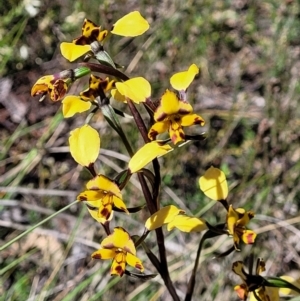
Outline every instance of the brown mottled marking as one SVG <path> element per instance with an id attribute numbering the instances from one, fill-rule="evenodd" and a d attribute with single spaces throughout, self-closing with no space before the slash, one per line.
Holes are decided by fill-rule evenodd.
<path id="1" fill-rule="evenodd" d="M 87 197 L 85 196 L 80 196 L 79 199 L 81 201 L 87 201 Z"/>
<path id="2" fill-rule="evenodd" d="M 92 258 L 97 259 L 101 259 L 101 255 L 99 253 L 95 253 L 97 254 L 92 255 Z"/>
<path id="3" fill-rule="evenodd" d="M 123 268 L 121 268 L 123 267 L 119 265 L 115 267 L 115 271 L 121 276 L 119 277 L 123 276 L 124 272 Z"/>

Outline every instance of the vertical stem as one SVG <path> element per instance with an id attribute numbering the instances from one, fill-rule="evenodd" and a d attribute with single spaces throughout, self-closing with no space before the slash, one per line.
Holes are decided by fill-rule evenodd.
<path id="1" fill-rule="evenodd" d="M 199 244 L 196 256 L 196 260 L 195 261 L 194 266 L 190 279 L 188 283 L 187 293 L 186 294 L 185 301 L 191 301 L 195 285 L 196 280 L 196 276 L 200 258 L 201 251 L 203 246 L 203 244 L 206 238 L 205 234 L 201 239 Z"/>
<path id="2" fill-rule="evenodd" d="M 158 271 L 163 279 L 166 286 L 174 301 L 180 301 L 172 281 L 169 274 L 168 265 L 166 255 L 165 245 L 164 240 L 164 235 L 161 227 L 155 230 L 156 232 L 157 241 L 161 266 Z M 159 207 L 158 199 L 160 187 L 161 180 L 160 173 L 160 167 L 156 158 L 153 163 L 155 174 L 155 188 L 152 196 L 143 174 L 138 174 L 138 175 L 150 214 L 156 213 Z M 131 100 L 127 98 L 127 102 L 139 130 L 146 144 L 149 142 L 148 133 L 146 126 L 138 111 Z"/>

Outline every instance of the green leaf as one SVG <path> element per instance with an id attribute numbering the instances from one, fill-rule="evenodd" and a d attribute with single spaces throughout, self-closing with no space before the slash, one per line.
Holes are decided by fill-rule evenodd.
<path id="1" fill-rule="evenodd" d="M 264 277 L 267 281 L 268 282 L 265 286 L 275 287 L 282 288 L 288 288 L 293 290 L 299 293 L 300 293 L 300 288 L 299 288 L 287 281 L 281 278 L 277 277 Z"/>

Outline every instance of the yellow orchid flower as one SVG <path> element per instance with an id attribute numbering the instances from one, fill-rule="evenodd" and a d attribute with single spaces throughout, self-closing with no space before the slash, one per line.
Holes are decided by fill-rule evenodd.
<path id="1" fill-rule="evenodd" d="M 155 122 L 153 126 L 149 129 L 148 137 L 152 140 L 154 140 L 158 134 L 168 131 L 171 139 L 174 144 L 185 140 L 185 134 L 182 127 L 192 126 L 198 124 L 203 126 L 205 122 L 202 117 L 198 115 L 193 113 L 193 109 L 191 105 L 185 101 L 181 101 L 174 92 L 167 90 L 166 91 L 161 98 L 161 102 L 154 114 L 154 118 Z"/>
<path id="2" fill-rule="evenodd" d="M 42 101 L 45 95 L 49 94 L 51 100 L 56 102 L 63 99 L 72 83 L 76 80 L 90 73 L 90 69 L 84 66 L 73 69 L 68 69 L 52 75 L 46 75 L 37 80 L 37 81 L 33 86 L 31 90 L 31 95 L 34 96 L 40 95 Z"/>
<path id="3" fill-rule="evenodd" d="M 241 261 L 234 262 L 232 266 L 232 271 L 236 274 L 242 279 L 243 283 L 234 287 L 234 289 L 241 300 L 246 301 L 249 295 L 250 297 L 250 301 L 254 301 L 258 300 L 263 301 L 279 301 L 279 294 L 283 293 L 285 295 L 300 294 L 292 290 L 293 286 L 296 291 L 300 287 L 296 280 L 291 277 L 285 276 L 278 277 L 273 277 L 269 278 L 260 276 L 261 272 L 265 272 L 265 263 L 263 259 L 259 258 L 258 257 L 255 275 L 250 274 L 245 271 L 243 262 Z"/>
<path id="4" fill-rule="evenodd" d="M 92 254 L 92 258 L 97 259 L 101 259 L 105 260 L 108 259 L 112 259 L 111 275 L 123 276 L 127 264 L 143 272 L 144 268 L 140 259 L 136 255 L 136 250 L 133 241 L 127 231 L 121 227 L 114 228 L 114 232 L 103 240 L 100 245 L 101 248 Z"/>
<path id="5" fill-rule="evenodd" d="M 50 75 L 46 75 L 40 78 L 33 86 L 31 92 L 31 96 L 37 96 L 41 95 L 42 97 L 46 95 L 47 94 L 49 94 L 51 100 L 55 102 L 60 100 L 63 99 L 66 94 L 71 83 L 70 79 L 61 77 L 61 73 L 57 73 L 59 74 Z"/>
<path id="6" fill-rule="evenodd" d="M 82 28 L 82 35 L 72 41 L 72 43 L 65 42 L 61 43 L 60 48 L 62 55 L 71 62 L 79 58 L 84 55 L 93 50 L 91 46 L 92 43 L 97 42 L 101 45 L 107 36 L 109 32 L 108 30 L 101 30 L 101 26 L 96 25 L 92 20 L 85 19 Z M 141 16 L 139 12 L 135 11 L 126 15 L 117 21 L 114 25 L 111 33 L 118 35 L 129 37 L 134 37 L 143 34 L 149 27 L 148 22 Z"/>
<path id="7" fill-rule="evenodd" d="M 101 26 L 96 25 L 95 23 L 90 20 L 86 19 L 85 18 L 82 28 L 82 35 L 79 37 L 73 40 L 73 43 L 77 45 L 89 45 L 93 42 L 95 41 L 102 42 L 105 38 L 107 36 L 108 32 L 107 30 L 101 30 Z"/>
<path id="8" fill-rule="evenodd" d="M 113 88 L 115 84 L 115 80 L 111 80 L 107 77 L 108 78 L 103 79 L 100 77 L 91 74 L 89 81 L 89 88 L 85 90 L 80 93 L 80 97 L 84 100 L 88 101 L 89 100 L 93 100 L 104 92 L 105 93 L 112 89 Z"/>
<path id="9" fill-rule="evenodd" d="M 87 167 L 91 164 L 95 162 L 99 154 L 100 148 L 100 137 L 97 131 L 88 125 L 85 125 L 72 131 L 71 131 L 69 139 L 70 149 L 71 154 L 75 161 L 79 164 Z"/>
<path id="10" fill-rule="evenodd" d="M 229 209 L 227 215 L 227 226 L 229 235 L 233 236 L 234 244 L 235 249 L 238 250 L 238 246 L 241 240 L 246 244 L 253 244 L 257 235 L 254 231 L 250 230 L 247 230 L 245 226 L 249 223 L 250 220 L 254 217 L 254 213 L 252 211 L 248 211 L 246 212 L 243 208 L 239 208 L 235 209 L 230 204 Z"/>
<path id="11" fill-rule="evenodd" d="M 81 92 L 80 91 L 80 96 L 71 95 L 66 97 L 62 102 L 63 105 L 62 109 L 64 117 L 67 118 L 74 116 L 77 113 L 81 113 L 86 111 L 91 108 L 91 101 L 94 101 L 100 94 L 105 93 L 111 89 L 115 85 L 115 80 L 110 80 L 109 78 L 103 79 L 95 75 L 91 75 L 89 81 L 89 88 Z"/>
<path id="12" fill-rule="evenodd" d="M 89 209 L 93 209 L 94 212 L 97 207 L 97 216 L 93 215 L 92 216 L 101 222 L 109 220 L 111 216 L 112 212 L 114 206 L 124 212 L 128 213 L 126 206 L 122 199 L 122 195 L 120 190 L 118 186 L 114 181 L 103 175 L 97 175 L 96 177 L 89 181 L 86 185 L 87 190 L 83 191 L 76 197 L 80 201 L 84 201 Z"/>
<path id="13" fill-rule="evenodd" d="M 264 271 L 265 271 L 265 263 L 262 259 L 258 259 L 255 277 L 254 276 L 249 274 L 245 271 L 243 262 L 241 261 L 234 262 L 232 266 L 232 271 L 242 279 L 243 283 L 234 287 L 234 289 L 240 299 L 246 301 L 248 297 L 249 293 L 257 289 L 260 291 L 259 296 L 263 298 L 261 299 L 265 301 L 271 300 L 274 301 L 278 301 L 279 299 L 279 295 L 277 298 L 273 299 L 267 299 L 268 297 L 264 284 L 264 278 L 260 277 L 259 274 Z"/>

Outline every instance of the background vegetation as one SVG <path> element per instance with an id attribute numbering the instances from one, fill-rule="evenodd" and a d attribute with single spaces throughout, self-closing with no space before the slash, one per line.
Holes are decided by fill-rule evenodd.
<path id="1" fill-rule="evenodd" d="M 63 120 L 59 103 L 51 103 L 49 99 L 41 103 L 30 97 L 31 86 L 42 74 L 50 74 L 73 66 L 60 56 L 59 43 L 79 36 L 82 23 L 85 17 L 108 28 L 120 17 L 133 10 L 139 10 L 151 24 L 151 28 L 144 36 L 133 39 L 113 37 L 105 47 L 118 63 L 125 66 L 125 72 L 130 76 L 144 76 L 151 82 L 155 99 L 169 86 L 169 77 L 177 71 L 185 69 L 193 62 L 201 68 L 201 73 L 190 88 L 189 99 L 206 121 L 207 140 L 200 143 L 189 143 L 161 160 L 163 179 L 162 204 L 174 204 L 213 223 L 223 220 L 225 212 L 220 205 L 209 200 L 199 191 L 198 179 L 210 165 L 214 165 L 226 172 L 230 187 L 229 202 L 256 211 L 256 216 L 250 224 L 259 234 L 255 245 L 221 259 L 214 258 L 215 254 L 226 250 L 232 239 L 223 237 L 206 246 L 199 271 L 194 300 L 237 300 L 232 287 L 240 282 L 231 271 L 232 262 L 247 259 L 251 252 L 266 259 L 268 275 L 294 274 L 299 277 L 300 253 L 299 211 L 300 199 L 300 111 L 299 106 L 300 78 L 300 10 L 298 1 L 250 0 L 217 1 L 213 0 L 194 0 L 133 1 L 9 0 L 0 4 L 0 120 L 0 246 L 5 244 L 22 232 L 73 201 L 86 182 L 87 175 L 73 160 L 68 152 L 67 139 L 69 131 L 83 122 L 82 116 Z M 110 262 L 91 261 L 90 255 L 98 246 L 105 232 L 93 222 L 82 204 L 78 204 L 46 223 L 0 253 L 0 300 L 170 300 L 159 276 L 148 282 L 129 278 L 111 278 L 109 274 Z M 188 235 L 175 231 L 168 234 L 167 245 L 171 274 L 180 295 L 184 294 L 200 237 L 194 234 Z M 102 141 L 99 167 L 106 175 L 113 175 L 124 167 L 127 158 L 119 140 L 99 115 L 95 127 L 99 129 Z M 141 235 L 143 221 L 133 215 L 115 214 L 119 225 L 126 224 L 126 228 Z M 139 186 L 133 181 L 123 198 L 133 205 L 141 204 L 142 200 Z M 128 120 L 123 121 L 136 149 L 141 144 L 141 139 Z M 143 257 L 146 270 L 153 271 L 149 261 Z M 72 88 L 78 91 L 85 81 Z"/>

